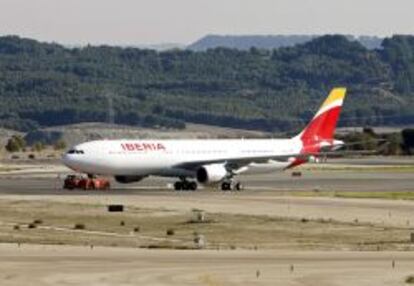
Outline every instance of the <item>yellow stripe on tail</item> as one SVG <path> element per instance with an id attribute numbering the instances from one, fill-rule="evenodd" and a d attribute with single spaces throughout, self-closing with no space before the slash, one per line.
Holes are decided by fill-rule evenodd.
<path id="1" fill-rule="evenodd" d="M 333 89 L 327 98 L 322 105 L 320 109 L 323 109 L 329 106 L 335 102 L 339 101 L 343 101 L 345 97 L 346 93 L 346 88 L 336 88 L 334 89 Z"/>

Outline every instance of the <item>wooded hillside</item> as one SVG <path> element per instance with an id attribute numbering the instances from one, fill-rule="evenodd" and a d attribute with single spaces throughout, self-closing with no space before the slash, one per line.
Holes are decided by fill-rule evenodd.
<path id="1" fill-rule="evenodd" d="M 54 44 L 48 44 L 16 37 L 0 37 L 0 126 L 20 130 L 28 130 L 39 127 L 90 121 L 105 121 L 114 119 L 116 123 L 145 126 L 160 126 L 182 128 L 189 122 L 272 131 L 289 130 L 301 127 L 312 116 L 331 88 L 335 86 L 346 86 L 349 90 L 342 121 L 342 125 L 386 125 L 414 123 L 414 36 L 397 36 L 384 40 L 382 49 L 370 50 L 342 36 L 324 36 L 307 43 L 293 47 L 270 50 L 251 49 L 247 51 L 221 48 L 198 52 L 176 50 L 164 52 L 106 46 L 71 49 Z M 114 113 L 107 111 L 112 106 Z"/>

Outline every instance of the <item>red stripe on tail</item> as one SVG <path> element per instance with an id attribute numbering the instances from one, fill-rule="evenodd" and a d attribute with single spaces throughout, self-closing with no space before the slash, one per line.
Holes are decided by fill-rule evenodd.
<path id="1" fill-rule="evenodd" d="M 302 142 L 302 147 L 301 154 L 304 155 L 314 156 L 319 154 L 322 147 L 327 145 L 326 143 L 333 146 L 334 142 L 334 135 L 337 124 L 346 92 L 346 88 L 334 88 L 330 94 L 322 105 L 318 113 L 307 126 L 296 138 L 299 138 Z M 307 162 L 302 156 L 294 159 L 288 168 L 291 168 Z"/>
<path id="2" fill-rule="evenodd" d="M 337 106 L 321 114 L 312 120 L 305 129 L 302 133 L 300 138 L 305 146 L 310 145 L 317 143 L 321 141 L 332 140 L 334 136 L 335 131 L 341 110 L 341 106 Z"/>

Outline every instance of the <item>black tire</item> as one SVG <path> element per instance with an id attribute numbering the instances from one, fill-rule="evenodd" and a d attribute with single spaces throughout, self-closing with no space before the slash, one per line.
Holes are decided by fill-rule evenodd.
<path id="1" fill-rule="evenodd" d="M 182 187 L 183 185 L 182 189 L 185 191 L 189 191 L 190 189 L 190 183 L 186 181 L 182 182 Z"/>
<path id="2" fill-rule="evenodd" d="M 230 191 L 231 189 L 231 184 L 227 182 L 223 182 L 221 185 L 221 190 L 224 191 Z"/>
<path id="3" fill-rule="evenodd" d="M 195 182 L 190 182 L 189 185 L 189 189 L 192 191 L 196 191 L 197 189 L 197 183 Z"/>
<path id="4" fill-rule="evenodd" d="M 242 191 L 244 187 L 242 183 L 238 182 L 235 184 L 235 188 L 233 188 L 237 191 Z"/>
<path id="5" fill-rule="evenodd" d="M 175 191 L 179 191 L 183 190 L 183 183 L 179 181 L 178 181 L 174 183 L 174 187 Z"/>

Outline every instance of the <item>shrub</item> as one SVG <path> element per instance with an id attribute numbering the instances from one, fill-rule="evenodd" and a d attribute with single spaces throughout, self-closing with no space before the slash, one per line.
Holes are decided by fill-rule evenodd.
<path id="1" fill-rule="evenodd" d="M 74 225 L 74 229 L 81 230 L 86 229 L 86 228 L 85 224 L 81 223 L 78 223 Z"/>
<path id="2" fill-rule="evenodd" d="M 28 226 L 29 229 L 33 229 L 37 227 L 37 225 L 33 223 L 30 223 Z"/>
<path id="3" fill-rule="evenodd" d="M 414 284 L 414 275 L 412 275 L 408 276 L 405 280 L 405 283 L 410 284 Z"/>
<path id="4" fill-rule="evenodd" d="M 169 236 L 171 236 L 175 234 L 175 230 L 173 229 L 167 229 L 166 234 Z"/>
<path id="5" fill-rule="evenodd" d="M 22 137 L 18 135 L 13 135 L 8 141 L 5 147 L 8 152 L 17 152 L 25 148 L 26 144 L 26 143 Z"/>
<path id="6" fill-rule="evenodd" d="M 54 145 L 54 149 L 57 150 L 61 150 L 66 149 L 67 145 L 66 142 L 61 139 L 61 140 L 56 141 Z"/>
<path id="7" fill-rule="evenodd" d="M 33 150 L 37 152 L 39 152 L 45 149 L 45 147 L 43 143 L 41 142 L 36 142 L 33 146 Z"/>
<path id="8" fill-rule="evenodd" d="M 8 152 L 16 152 L 20 151 L 20 147 L 16 141 L 12 138 L 10 139 L 9 139 L 5 147 Z"/>

